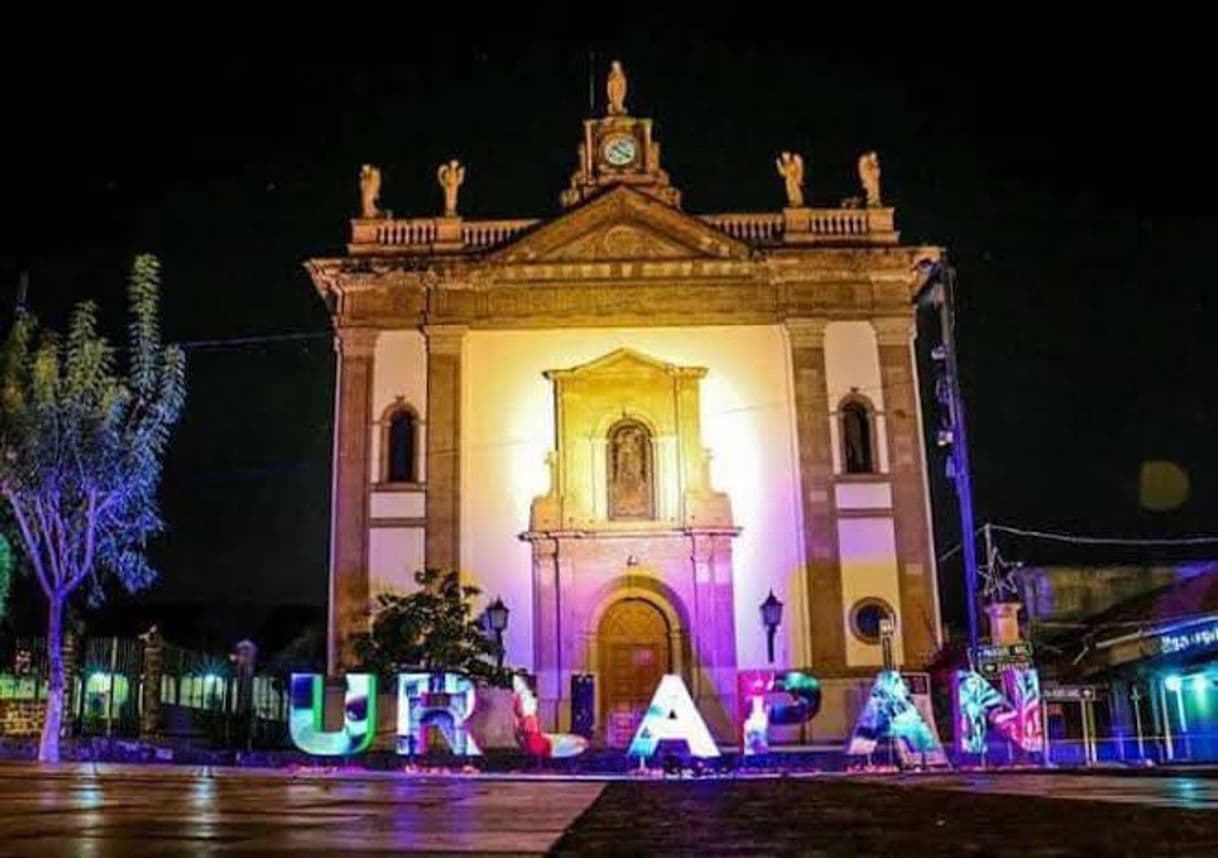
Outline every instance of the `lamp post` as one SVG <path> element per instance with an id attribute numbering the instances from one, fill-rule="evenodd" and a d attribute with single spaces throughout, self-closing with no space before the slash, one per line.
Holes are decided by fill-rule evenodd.
<path id="1" fill-rule="evenodd" d="M 760 607 L 763 622 L 767 631 L 768 657 L 770 665 L 774 663 L 774 643 L 776 631 L 782 620 L 783 603 L 775 597 L 771 589 L 767 597 Z"/>
<path id="2" fill-rule="evenodd" d="M 498 596 L 495 601 L 490 604 L 486 610 L 487 621 L 496 639 L 498 648 L 497 657 L 497 666 L 502 669 L 504 656 L 503 641 L 503 634 L 507 627 L 510 611 Z"/>
<path id="3" fill-rule="evenodd" d="M 947 448 L 948 476 L 953 482 L 958 502 L 965 576 L 966 602 L 970 646 L 974 651 L 978 644 L 977 568 L 973 503 L 963 399 L 960 388 L 955 341 L 955 322 L 954 303 L 955 271 L 944 261 L 924 259 L 915 266 L 924 280 L 914 300 L 915 305 L 932 309 L 938 314 L 941 343 L 931 353 L 936 364 L 942 363 L 941 383 L 936 383 L 936 393 L 942 406 L 946 407 L 945 422 L 938 434 L 938 446 Z"/>

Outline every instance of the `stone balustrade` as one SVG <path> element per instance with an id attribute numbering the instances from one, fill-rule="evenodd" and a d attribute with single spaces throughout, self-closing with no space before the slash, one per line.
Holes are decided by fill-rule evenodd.
<path id="1" fill-rule="evenodd" d="M 736 239 L 751 243 L 767 243 L 778 242 L 781 238 L 783 227 L 783 216 L 779 213 L 727 213 L 721 214 L 704 215 L 700 217 L 702 221 Z"/>
<path id="2" fill-rule="evenodd" d="M 897 244 L 899 235 L 894 229 L 894 209 L 874 208 L 813 209 L 809 208 L 787 209 L 777 213 L 722 213 L 697 216 L 706 224 L 736 239 L 752 245 L 769 246 L 808 244 Z M 434 217 L 399 219 L 356 219 L 352 221 L 352 239 L 348 247 L 351 255 L 425 254 L 440 251 L 465 251 L 490 249 L 506 243 L 539 223 L 538 219 L 515 219 L 466 221 L 458 217 Z"/>
<path id="3" fill-rule="evenodd" d="M 510 220 L 480 221 L 463 222 L 461 233 L 464 246 L 471 248 L 484 248 L 499 245 L 538 223 L 537 219 L 514 219 Z"/>

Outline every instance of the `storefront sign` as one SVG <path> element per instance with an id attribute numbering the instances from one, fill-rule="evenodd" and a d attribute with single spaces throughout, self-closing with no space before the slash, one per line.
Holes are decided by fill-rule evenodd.
<path id="1" fill-rule="evenodd" d="M 1197 649 L 1207 649 L 1218 645 L 1218 622 L 1213 622 L 1191 630 L 1176 634 L 1163 634 L 1159 636 L 1161 654 L 1165 655 Z"/>

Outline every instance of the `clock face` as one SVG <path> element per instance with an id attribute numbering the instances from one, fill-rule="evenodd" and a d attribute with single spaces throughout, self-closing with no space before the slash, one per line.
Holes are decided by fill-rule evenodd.
<path id="1" fill-rule="evenodd" d="M 637 152 L 637 143 L 634 137 L 625 135 L 609 137 L 602 145 L 602 155 L 609 164 L 619 167 L 629 164 L 636 160 Z"/>

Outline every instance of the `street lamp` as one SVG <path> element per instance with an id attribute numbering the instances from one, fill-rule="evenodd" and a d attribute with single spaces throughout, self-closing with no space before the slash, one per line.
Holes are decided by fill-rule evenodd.
<path id="1" fill-rule="evenodd" d="M 932 350 L 932 360 L 941 374 L 936 383 L 936 398 L 947 409 L 937 434 L 937 445 L 947 451 L 946 476 L 953 482 L 958 502 L 965 576 L 966 602 L 970 647 L 974 649 L 978 646 L 977 569 L 973 503 L 963 398 L 961 393 L 955 344 L 955 325 L 954 306 L 955 272 L 944 260 L 922 259 L 914 266 L 923 281 L 914 299 L 915 307 L 932 309 L 938 314 L 940 343 Z"/>
<path id="2" fill-rule="evenodd" d="M 498 596 L 495 601 L 490 604 L 486 610 L 487 620 L 491 630 L 495 635 L 498 647 L 497 658 L 497 666 L 502 668 L 504 656 L 503 641 L 503 634 L 507 627 L 510 611 Z"/>
<path id="3" fill-rule="evenodd" d="M 763 622 L 767 631 L 768 655 L 770 665 L 774 663 L 774 641 L 776 631 L 782 620 L 783 603 L 776 598 L 771 589 L 766 599 L 760 607 Z"/>

